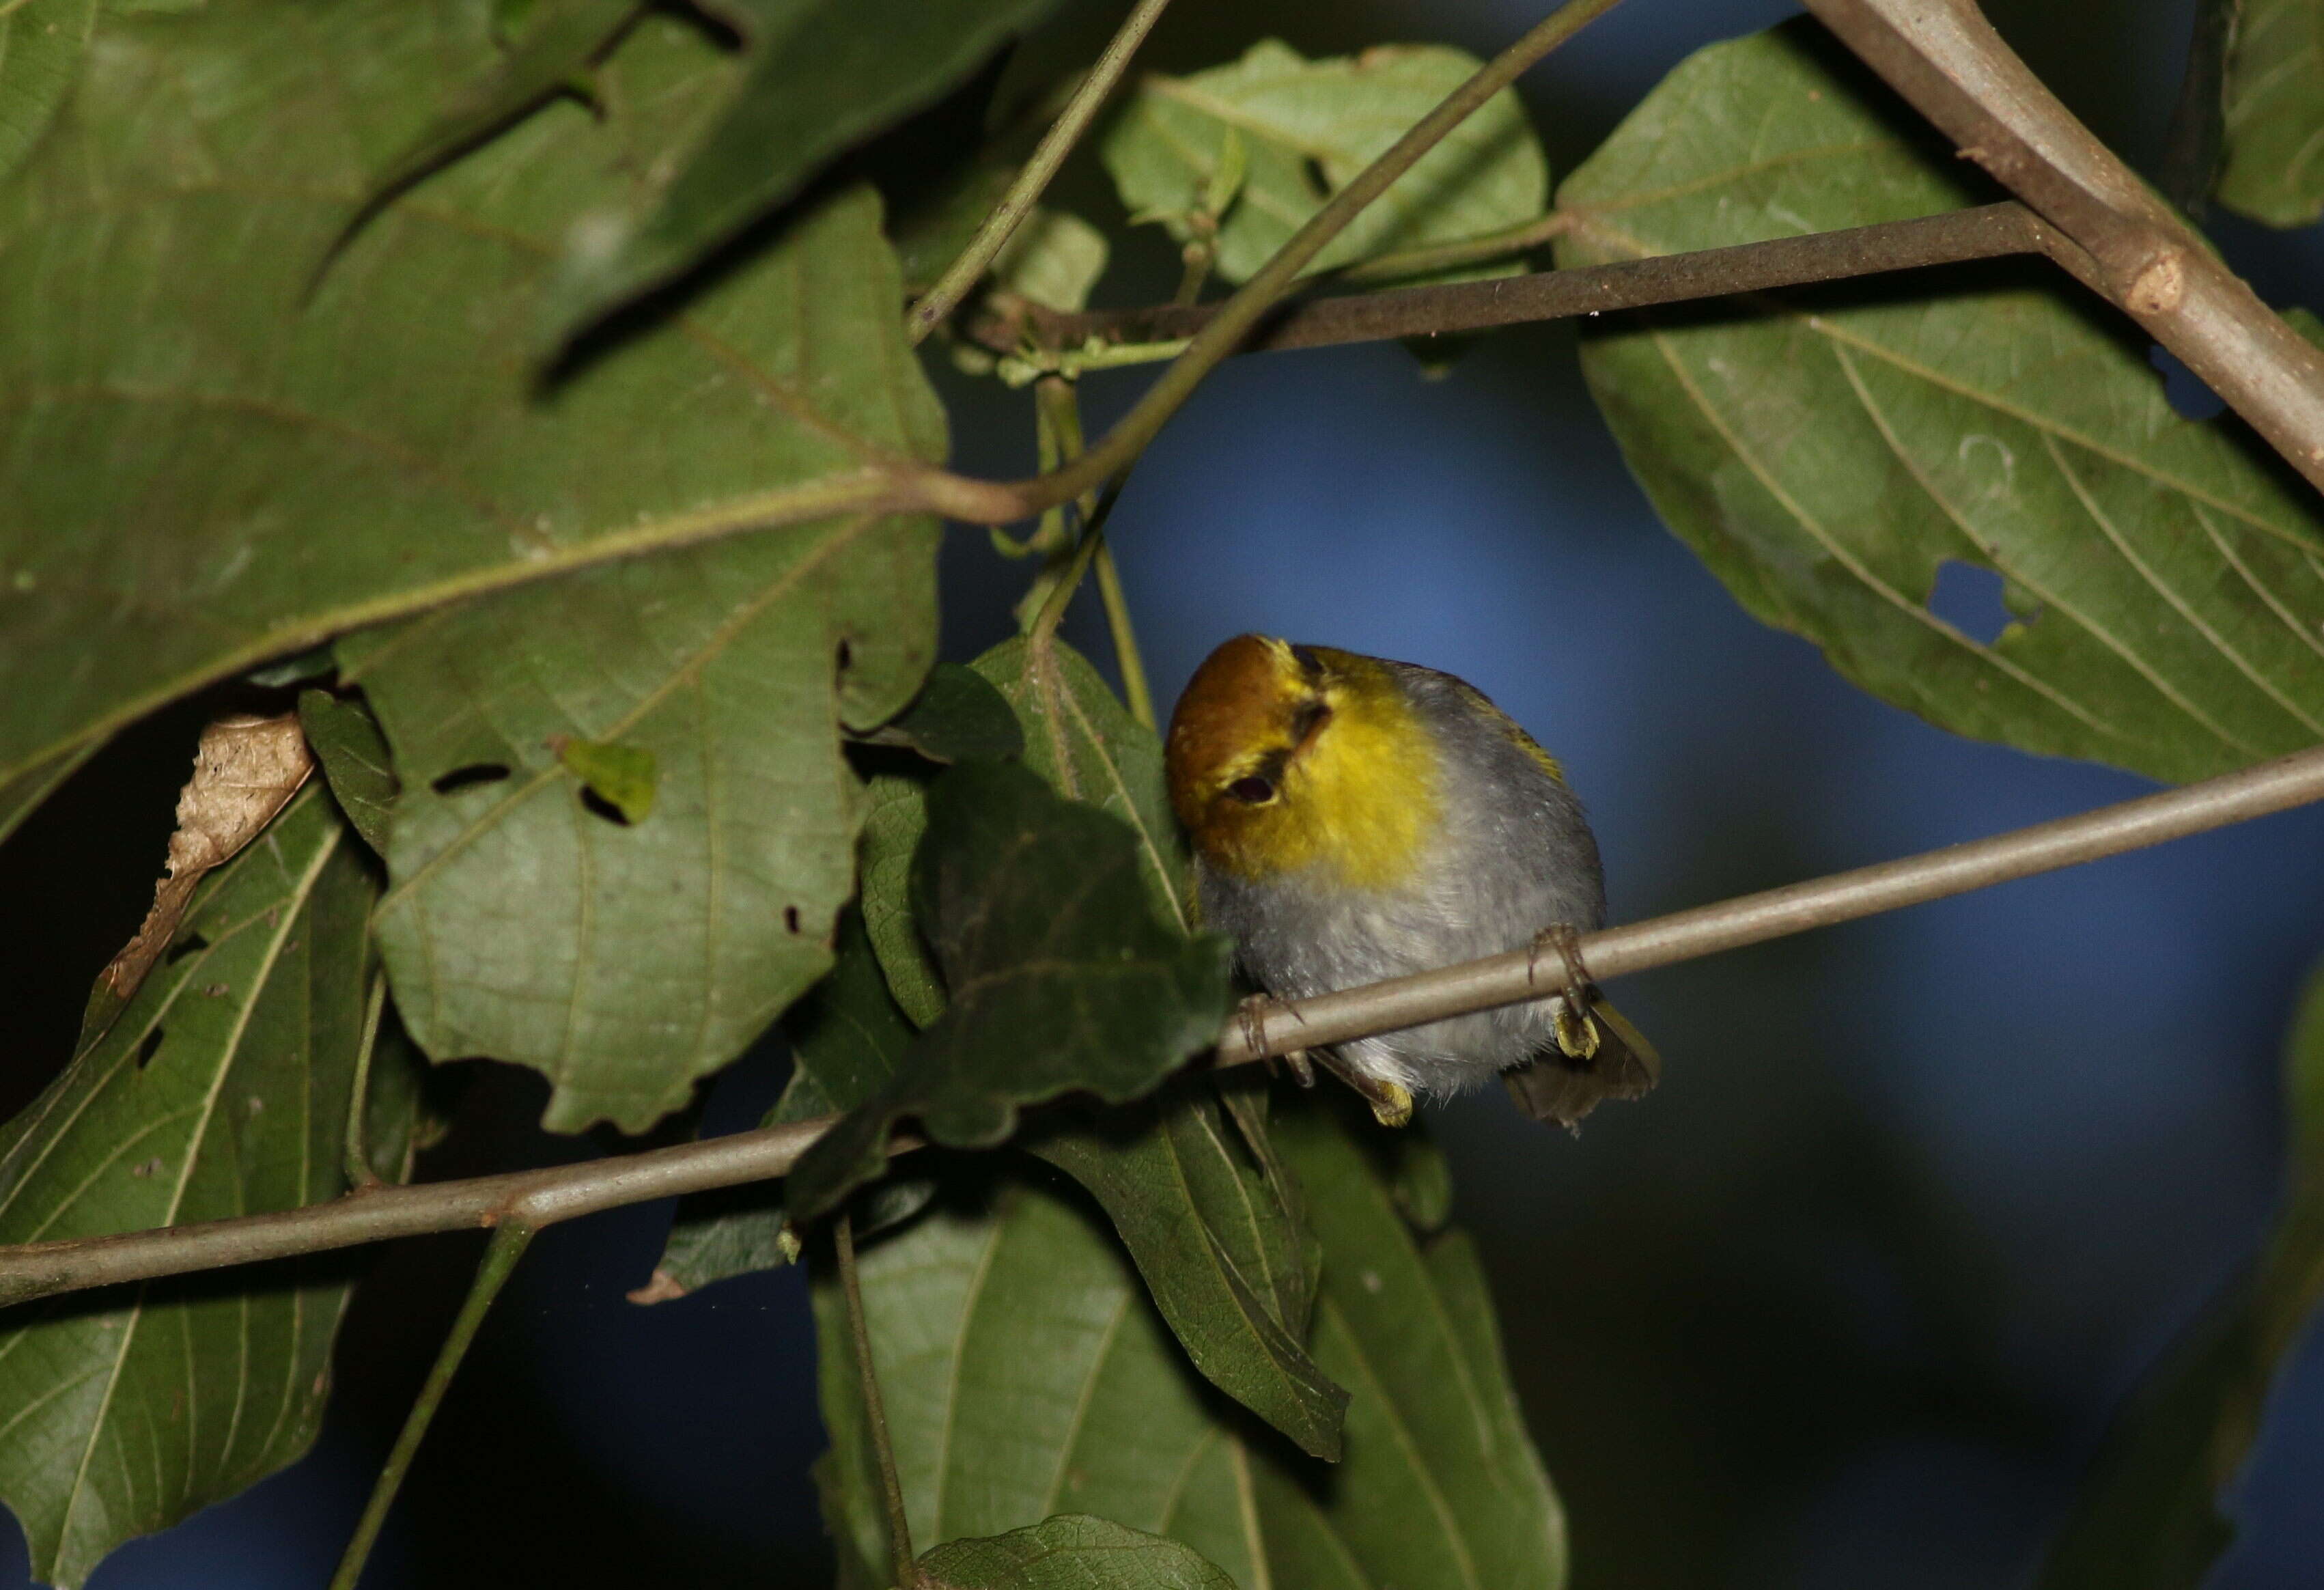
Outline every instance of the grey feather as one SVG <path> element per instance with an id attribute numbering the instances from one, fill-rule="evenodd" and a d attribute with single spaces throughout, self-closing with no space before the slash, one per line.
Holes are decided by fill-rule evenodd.
<path id="1" fill-rule="evenodd" d="M 1235 937 L 1244 970 L 1270 994 L 1294 999 L 1527 947 L 1544 929 L 1563 922 L 1585 932 L 1603 925 L 1605 907 L 1599 851 L 1578 798 L 1530 753 L 1515 726 L 1463 681 L 1434 670 L 1400 662 L 1390 666 L 1445 761 L 1441 820 L 1411 878 L 1393 892 L 1353 891 L 1321 868 L 1253 881 L 1197 867 L 1205 924 Z M 1555 1048 L 1554 1000 L 1475 1013 L 1339 1046 L 1342 1059 L 1359 1072 L 1428 1095 L 1457 1092 Z"/>

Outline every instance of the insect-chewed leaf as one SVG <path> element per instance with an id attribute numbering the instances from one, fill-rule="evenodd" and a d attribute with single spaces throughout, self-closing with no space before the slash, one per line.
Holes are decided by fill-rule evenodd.
<path id="1" fill-rule="evenodd" d="M 367 845 L 383 858 L 387 855 L 390 827 L 399 788 L 385 740 L 368 709 L 357 701 L 339 698 L 318 688 L 302 691 L 299 698 L 300 725 L 343 814 Z"/>
<path id="2" fill-rule="evenodd" d="M 106 1033 L 0 1135 L 0 1243 L 57 1241 L 293 1207 L 326 1200 L 342 1191 L 343 1147 L 364 1012 L 366 917 L 377 892 L 362 849 L 320 788 L 309 786 L 254 843 L 206 883 L 172 948 Z M 78 1586 L 107 1552 L 130 1537 L 160 1530 L 290 1464 L 311 1444 L 322 1415 L 331 1340 L 348 1293 L 345 1267 L 328 1262 L 240 1276 L 230 1289 L 189 1277 L 19 1308 L 0 1346 L 0 1493 L 25 1529 L 34 1576 L 43 1583 Z M 372 1116 L 374 1147 L 400 1143 L 413 1102 L 374 1094 L 398 1120 Z"/>
<path id="3" fill-rule="evenodd" d="M 670 279 L 798 190 L 817 167 L 842 150 L 928 103 L 974 69 L 1006 38 L 1039 19 L 1055 0 L 715 0 L 706 8 L 734 27 L 745 42 L 745 68 L 737 88 L 720 106 L 715 122 L 667 181 L 635 202 L 595 217 L 567 245 L 549 319 L 568 332 L 641 291 Z"/>
<path id="4" fill-rule="evenodd" d="M 2244 0 L 2236 23 L 2224 88 L 2225 158 L 2216 188 L 2220 202 L 2246 215 L 2275 226 L 2304 226 L 2324 217 L 2324 6 L 2316 0 Z"/>
<path id="5" fill-rule="evenodd" d="M 341 642 L 340 657 L 381 717 L 402 779 L 379 934 L 407 1025 L 437 1059 L 479 1053 L 537 1067 L 556 1081 L 545 1123 L 569 1131 L 603 1118 L 636 1131 L 685 1101 L 696 1078 L 728 1062 L 825 969 L 833 919 L 853 888 L 853 849 L 864 800 L 840 748 L 843 724 L 881 722 L 910 701 L 933 653 L 935 525 L 923 519 L 856 516 L 761 531 L 746 539 L 607 566 Z M 704 335 L 786 393 L 778 405 L 812 401 L 851 430 L 917 453 L 941 450 L 942 423 L 902 347 L 897 282 L 872 194 L 857 189 L 797 226 L 770 257 L 773 271 L 732 298 L 724 287 L 692 310 Z M 613 809 L 587 800 L 569 751 L 581 741 L 650 755 L 655 770 L 650 818 L 624 823 Z"/>
<path id="6" fill-rule="evenodd" d="M 1329 199 L 1480 68 L 1478 60 L 1449 47 L 1382 45 L 1351 57 L 1309 60 L 1279 42 L 1265 40 L 1232 63 L 1181 78 L 1146 78 L 1101 149 L 1126 208 L 1165 222 L 1181 243 L 1195 236 L 1207 202 L 1226 200 L 1216 231 L 1217 270 L 1229 282 L 1246 281 Z M 1325 247 L 1310 269 L 1333 269 L 1392 253 L 1475 239 L 1521 226 L 1544 215 L 1548 195 L 1548 164 L 1515 91 L 1505 90 L 1468 118 Z M 1240 183 L 1218 183 L 1221 166 L 1245 162 Z"/>
<path id="7" fill-rule="evenodd" d="M 1179 1543 L 1093 1517 L 1065 1514 L 993 1538 L 954 1540 L 923 1555 L 918 1560 L 919 1582 L 932 1590 L 1234 1590 L 1233 1582 L 1221 1570 Z"/>
<path id="8" fill-rule="evenodd" d="M 1277 1139 L 1314 1197 L 1324 1252 L 1313 1351 L 1351 1392 L 1343 1462 L 1320 1465 L 1248 1421 L 1192 1371 L 1117 1243 L 1080 1204 L 1031 1185 L 1004 1183 L 986 1198 L 958 1187 L 932 1213 L 862 1250 L 861 1272 L 866 1316 L 913 1539 L 925 1543 L 999 1535 L 1070 1510 L 1181 1541 L 1249 1590 L 1269 1585 L 1325 1590 L 1397 1585 L 1402 1590 L 1556 1590 L 1566 1572 L 1562 1516 L 1518 1419 L 1472 1249 L 1457 1233 L 1421 1245 L 1397 1216 L 1388 1190 L 1339 1119 L 1302 1100 Z M 834 1447 L 818 1473 L 845 1585 L 888 1585 L 885 1532 L 844 1312 L 829 1276 L 816 1280 L 821 1397 Z"/>
<path id="9" fill-rule="evenodd" d="M 2220 1511 L 2220 1496 L 2244 1465 L 2257 1436 L 2269 1388 L 2324 1299 L 2324 966 L 2310 977 L 2287 1043 L 2283 1073 L 2288 1128 L 2285 1192 L 2269 1243 L 2255 1264 L 2190 1327 L 2133 1394 L 2094 1458 L 2089 1478 L 2037 1583 L 2037 1590 L 2195 1590 L 2233 1540 L 2234 1530 Z"/>
<path id="10" fill-rule="evenodd" d="M 2006 266 L 1944 290 L 1863 302 L 1849 295 L 1766 300 L 1735 312 L 1647 311 L 1585 340 L 1584 372 L 1629 462 L 1665 520 L 1756 616 L 1813 639 L 1836 668 L 1867 689 L 1955 731 L 2048 753 L 2090 757 L 2173 781 L 2219 772 L 2324 739 L 2324 531 L 2313 491 L 2258 458 L 2233 421 L 2194 422 L 2174 414 L 2143 342 L 2089 318 L 2050 275 L 2030 287 Z M 1702 51 L 1671 74 L 1563 187 L 1562 264 L 1637 258 L 1920 216 L 1975 201 L 1966 167 L 1818 31 L 1789 25 Z M 1986 600 L 1989 616 L 1952 608 L 1948 569 Z"/>
<path id="11" fill-rule="evenodd" d="M 811 1148 L 789 1178 L 789 1195 L 802 1216 L 821 1213 L 881 1168 L 886 1128 L 900 1114 L 914 1114 L 933 1139 L 954 1146 L 988 1147 L 1006 1138 L 1020 1105 L 1083 1091 L 1116 1103 L 1143 1095 L 1214 1038 L 1227 1005 L 1228 944 L 1213 937 L 1190 938 L 1156 920 L 1145 889 L 1139 839 L 1107 814 L 1057 798 L 1033 772 L 1011 763 L 968 763 L 948 772 L 931 789 L 928 824 L 913 867 L 915 912 L 935 953 L 950 996 L 944 1012 L 918 1036 L 893 1081 Z"/>
<path id="12" fill-rule="evenodd" d="M 1023 735 L 1007 700 L 983 678 L 969 669 L 954 663 L 936 662 L 912 704 L 893 721 L 855 737 L 868 744 L 907 747 L 930 761 L 946 764 L 972 758 L 1003 759 L 1018 755 L 1023 748 Z"/>
<path id="13" fill-rule="evenodd" d="M 476 0 L 356 0 L 303 12 L 291 27 L 271 0 L 217 0 L 191 10 L 103 6 L 77 82 L 33 153 L 0 189 L 0 303 L 38 306 L 43 335 L 0 338 L 0 818 L 31 801 L 97 739 L 159 702 L 340 629 L 700 538 L 719 525 L 791 525 L 945 451 L 941 412 L 901 337 L 895 280 L 868 196 L 816 213 L 805 237 L 738 259 L 714 284 L 576 362 L 544 395 L 533 361 L 533 310 L 560 246 L 583 213 L 628 200 L 714 117 L 741 68 L 695 23 L 667 11 L 642 15 L 600 67 L 601 110 L 558 99 L 383 208 L 317 283 L 313 267 L 381 169 L 500 54 Z M 774 534 L 784 549 L 742 557 L 739 623 L 777 595 L 775 568 L 846 565 L 858 679 L 898 676 L 846 707 L 867 725 L 899 708 L 926 664 L 932 532 L 924 526 L 850 522 Z M 630 577 L 640 596 L 711 580 L 699 548 L 684 573 Z M 872 657 L 890 638 L 919 659 L 908 670 Z M 652 633 L 660 610 L 649 605 L 626 628 Z"/>

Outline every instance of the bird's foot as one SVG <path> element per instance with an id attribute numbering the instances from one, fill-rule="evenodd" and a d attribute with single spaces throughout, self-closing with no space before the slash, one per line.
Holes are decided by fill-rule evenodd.
<path id="1" fill-rule="evenodd" d="M 1367 1102 L 1380 1125 L 1399 1129 L 1411 1123 L 1415 1105 L 1412 1094 L 1403 1086 L 1392 1080 L 1376 1077 L 1358 1070 L 1337 1054 L 1327 1050 L 1322 1057 L 1323 1065 Z"/>
<path id="2" fill-rule="evenodd" d="M 1246 1047 L 1254 1049 L 1261 1048 L 1265 1018 L 1272 1012 L 1290 1009 L 1268 994 L 1257 993 L 1243 997 L 1237 1009 L 1237 1018 Z M 1271 1074 L 1276 1071 L 1278 1059 L 1301 1088 L 1313 1088 L 1315 1075 L 1307 1050 L 1300 1049 L 1265 1058 Z"/>
<path id="3" fill-rule="evenodd" d="M 1542 956 L 1554 951 L 1560 960 L 1564 975 L 1559 990 L 1560 1003 L 1552 1019 L 1560 1051 L 1571 1058 L 1586 1061 L 1595 1057 L 1601 1039 L 1591 1009 L 1597 997 L 1596 986 L 1590 979 L 1581 956 L 1579 933 L 1569 924 L 1559 923 L 1545 929 L 1535 937 L 1528 950 L 1528 982 L 1534 981 Z"/>

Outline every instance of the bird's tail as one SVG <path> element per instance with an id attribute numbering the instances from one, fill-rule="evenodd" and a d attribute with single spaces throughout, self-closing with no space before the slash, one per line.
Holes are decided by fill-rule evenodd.
<path id="1" fill-rule="evenodd" d="M 1592 987 L 1587 1012 L 1575 1018 L 1560 1013 L 1557 1040 L 1525 1064 L 1503 1074 L 1504 1084 L 1517 1106 L 1533 1119 L 1578 1131 L 1579 1124 L 1603 1098 L 1635 1099 L 1652 1090 L 1659 1079 L 1662 1065 L 1656 1050 L 1634 1026 Z"/>

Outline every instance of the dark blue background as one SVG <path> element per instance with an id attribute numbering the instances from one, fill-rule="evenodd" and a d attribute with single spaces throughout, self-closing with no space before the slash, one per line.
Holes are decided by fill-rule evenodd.
<path id="1" fill-rule="evenodd" d="M 1572 1517 L 1580 1590 L 1618 1585 L 1984 1586 L 2021 1577 L 2067 1505 L 2081 1465 L 2124 1389 L 2260 1242 L 2280 1179 L 2277 1049 L 2300 981 L 2324 946 L 2324 811 L 2310 811 L 1647 977 L 1618 991 L 1670 1063 L 1661 1093 L 1569 1140 L 1519 1121 L 1497 1095 L 1462 1101 L 1435 1117 L 1489 1260 L 1525 1405 Z M 1426 662 L 1476 682 L 1560 755 L 1597 821 L 1618 920 L 2067 814 L 2147 788 L 2133 777 L 1959 740 L 1855 692 L 1803 642 L 1757 627 L 1651 516 L 1580 386 L 1568 332 L 1552 327 L 1497 335 L 1436 383 L 1394 346 L 1243 358 L 1217 374 L 1141 464 L 1112 528 L 1157 695 L 1166 702 L 1212 644 L 1250 628 Z M 803 1288 L 795 1272 L 751 1278 L 649 1310 L 621 1299 L 650 1270 L 668 1213 L 657 1206 L 549 1231 L 513 1282 L 447 1406 L 365 1584 L 813 1584 L 825 1569 L 805 1466 L 818 1447 Z M 341 1353 L 346 1397 L 314 1458 L 107 1565 L 97 1587 L 321 1585 L 461 1285 L 461 1237 L 386 1253 Z M 1997 7 L 2013 39 L 2101 134 L 2151 168 L 2192 11 L 2176 2 L 2107 10 Z M 1794 10 L 1745 0 L 1632 0 L 1525 84 L 1562 172 L 1689 49 Z M 2215 1583 L 2244 1590 L 2315 1585 L 2324 1556 L 2324 1347 L 2314 1330 L 2273 1402 L 2256 1460 L 2233 1495 L 2244 1534 Z M 1316 54 L 1406 36 L 1493 49 L 1537 14 L 1520 4 L 1328 5 L 1270 7 L 1268 28 Z M 964 656 L 1001 635 L 1021 569 L 958 531 L 946 547 L 948 651 Z M 2314 300 L 2319 241 L 2220 220 L 2215 230 L 2272 301 Z M 1235 6 L 1187 0 L 1155 40 L 1156 65 L 1208 65 L 1254 36 Z M 991 420 L 957 436 L 962 468 L 1017 474 L 1031 463 L 1028 415 L 947 375 Z M 1170 263 L 1150 241 L 1133 248 L 1101 297 L 1130 303 L 1166 292 Z M 720 1115 L 743 1124 L 772 1092 L 774 1061 L 760 1056 L 721 1092 Z M 1946 615 L 1976 629 L 1998 621 L 1996 593 L 1967 579 L 1940 592 Z M 464 1149 L 472 1164 L 582 1151 L 507 1132 Z M 1089 383 L 1093 425 L 1119 411 L 1145 377 L 1127 372 Z M 1078 611 L 1068 633 L 1108 666 L 1102 625 Z M 0 1586 L 23 1583 L 22 1545 L 0 1544 Z M 1102 190 L 1084 181 L 1066 199 L 1101 215 Z M 489 1081 L 521 1112 L 530 1081 Z"/>

